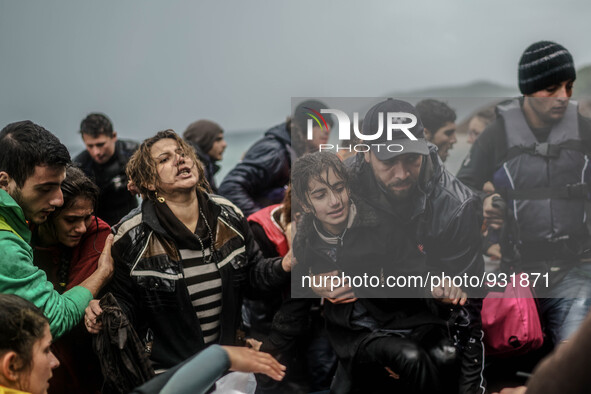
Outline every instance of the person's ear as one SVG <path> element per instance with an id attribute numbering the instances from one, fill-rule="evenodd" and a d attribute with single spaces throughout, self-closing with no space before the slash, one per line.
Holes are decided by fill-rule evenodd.
<path id="1" fill-rule="evenodd" d="M 308 206 L 308 203 L 302 203 L 301 206 L 303 212 L 307 214 L 312 213 L 314 213 L 313 212 L 312 208 Z M 307 195 L 306 198 L 308 198 Z"/>
<path id="2" fill-rule="evenodd" d="M 0 171 L 0 189 L 2 189 L 8 192 L 8 186 L 10 182 L 11 178 L 9 174 L 8 173 L 4 171 Z"/>
<path id="3" fill-rule="evenodd" d="M 370 156 L 371 152 L 369 151 L 367 151 L 363 153 L 365 162 L 368 163 L 370 163 Z"/>
<path id="4" fill-rule="evenodd" d="M 430 131 L 426 128 L 424 128 L 424 132 L 425 138 L 427 141 L 431 141 L 432 139 L 432 135 Z"/>
<path id="5" fill-rule="evenodd" d="M 10 382 L 14 382 L 18 381 L 19 373 L 19 357 L 17 353 L 13 351 L 9 351 L 0 357 L 0 375 L 5 379 Z"/>

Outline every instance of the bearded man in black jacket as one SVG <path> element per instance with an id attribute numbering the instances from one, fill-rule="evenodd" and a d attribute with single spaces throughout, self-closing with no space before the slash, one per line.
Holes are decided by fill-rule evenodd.
<path id="1" fill-rule="evenodd" d="M 435 146 L 426 142 L 422 123 L 415 108 L 407 102 L 389 99 L 372 107 L 366 115 L 362 127 L 363 135 L 375 135 L 380 123 L 380 117 L 390 113 L 408 114 L 409 118 L 398 120 L 402 124 L 413 125 L 412 118 L 416 119 L 414 126 L 406 128 L 415 138 L 403 133 L 403 128 L 392 130 L 391 139 L 385 131 L 378 139 L 371 141 L 369 152 L 360 153 L 348 161 L 351 173 L 351 191 L 360 199 L 374 209 L 381 222 L 392 227 L 390 245 L 395 248 L 407 247 L 414 248 L 425 256 L 425 266 L 422 273 L 430 272 L 431 275 L 468 276 L 482 276 L 484 268 L 480 230 L 482 222 L 481 202 L 473 192 L 444 169 Z M 466 339 L 461 351 L 461 374 L 458 386 L 459 392 L 474 393 L 483 393 L 485 389 L 482 373 L 484 365 L 481 320 L 480 316 L 482 291 L 477 288 L 462 287 L 470 299 L 460 310 L 467 316 Z M 392 262 L 391 272 L 396 273 L 401 262 Z"/>

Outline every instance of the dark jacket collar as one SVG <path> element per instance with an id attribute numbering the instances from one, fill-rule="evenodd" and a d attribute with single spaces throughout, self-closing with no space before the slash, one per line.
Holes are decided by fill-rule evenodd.
<path id="1" fill-rule="evenodd" d="M 351 199 L 353 200 L 356 207 L 356 215 L 350 228 L 351 229 L 355 229 L 364 227 L 375 227 L 379 225 L 379 220 L 378 215 L 374 208 L 372 207 L 364 201 L 352 195 Z M 313 214 L 309 213 L 304 215 L 298 225 L 298 230 L 296 233 L 296 237 L 301 243 L 306 239 L 311 239 L 316 237 L 316 231 L 314 227 L 314 221 L 315 219 Z"/>
<path id="2" fill-rule="evenodd" d="M 265 137 L 273 137 L 281 141 L 287 145 L 291 145 L 291 136 L 290 132 L 287 127 L 287 123 L 285 122 L 273 127 L 265 132 Z"/>
<path id="3" fill-rule="evenodd" d="M 156 212 L 155 204 L 160 203 L 146 198 L 142 203 L 141 207 L 142 215 L 142 222 L 155 232 L 170 239 L 170 237 L 168 233 L 159 222 Z M 217 220 L 218 217 L 221 212 L 221 206 L 214 202 L 210 197 L 208 193 L 198 191 L 199 205 L 204 203 L 207 208 L 204 212 L 205 214 L 212 223 Z"/>

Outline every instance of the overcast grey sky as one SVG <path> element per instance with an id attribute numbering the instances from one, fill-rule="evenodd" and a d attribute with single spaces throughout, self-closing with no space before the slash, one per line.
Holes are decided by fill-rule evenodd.
<path id="1" fill-rule="evenodd" d="M 591 2 L 532 0 L 521 1 L 441 0 L 396 1 L 392 0 L 206 1 L 103 0 L 19 1 L 0 0 L 0 124 L 28 118 L 43 125 L 63 139 L 75 137 L 81 119 L 91 111 L 107 112 L 122 136 L 148 136 L 162 128 L 173 128 L 180 132 L 191 122 L 202 117 L 216 120 L 227 130 L 264 129 L 282 121 L 289 112 L 291 96 L 380 96 L 390 92 L 464 83 L 484 79 L 508 85 L 516 85 L 516 64 L 525 47 L 535 41 L 544 39 L 558 41 L 570 50 L 578 67 L 591 63 L 591 51 L 588 39 Z"/>

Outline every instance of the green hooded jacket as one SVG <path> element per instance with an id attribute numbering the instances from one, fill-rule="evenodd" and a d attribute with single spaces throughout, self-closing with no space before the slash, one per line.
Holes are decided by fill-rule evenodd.
<path id="1" fill-rule="evenodd" d="M 55 291 L 52 283 L 48 281 L 45 272 L 33 264 L 33 250 L 30 245 L 31 233 L 28 227 L 22 210 L 13 198 L 5 191 L 0 188 L 0 293 L 14 294 L 28 300 L 43 310 L 50 323 L 51 332 L 54 337 L 58 337 L 69 331 L 78 324 L 84 314 L 84 310 L 93 297 L 89 290 L 81 286 L 77 286 L 61 295 Z"/>

